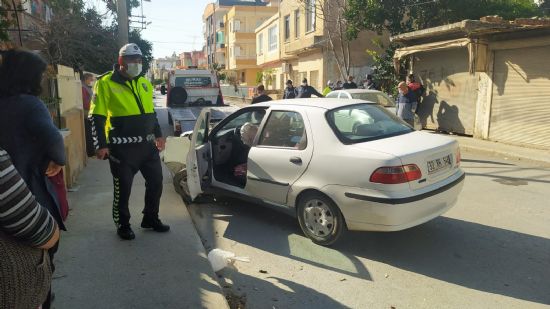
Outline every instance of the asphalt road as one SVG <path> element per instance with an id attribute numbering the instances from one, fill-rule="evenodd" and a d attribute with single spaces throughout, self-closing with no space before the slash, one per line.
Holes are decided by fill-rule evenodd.
<path id="1" fill-rule="evenodd" d="M 239 201 L 193 204 L 188 206 L 206 249 L 221 248 L 252 259 L 250 263 L 236 263 L 238 270 L 225 269 L 219 278 L 226 291 L 238 296 L 247 308 L 540 308 L 550 306 L 550 168 L 542 168 L 536 165 L 481 153 L 463 152 L 462 168 L 467 172 L 466 183 L 456 206 L 443 216 L 417 227 L 394 233 L 348 232 L 342 241 L 330 248 L 317 246 L 303 236 L 295 219 L 275 211 Z M 162 122 L 162 110 L 158 111 Z"/>

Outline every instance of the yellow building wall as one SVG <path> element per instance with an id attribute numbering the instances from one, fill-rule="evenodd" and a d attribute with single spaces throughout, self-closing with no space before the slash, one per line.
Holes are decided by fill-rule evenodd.
<path id="1" fill-rule="evenodd" d="M 276 15 L 278 11 L 278 7 L 233 6 L 228 12 L 225 17 L 226 48 L 227 69 L 236 72 L 238 80 L 241 81 L 243 71 L 245 75 L 244 84 L 249 85 L 256 85 L 256 73 L 262 70 L 257 64 L 256 28 L 266 20 Z M 238 20 L 240 26 L 239 30 L 235 31 L 235 23 Z M 236 47 L 240 47 L 240 56 L 235 51 Z"/>

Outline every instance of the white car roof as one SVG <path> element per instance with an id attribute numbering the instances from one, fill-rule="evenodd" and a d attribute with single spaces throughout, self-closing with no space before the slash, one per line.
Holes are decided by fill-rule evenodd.
<path id="1" fill-rule="evenodd" d="M 255 104 L 252 106 L 290 106 L 311 107 L 320 108 L 324 109 L 329 110 L 351 105 L 360 104 L 375 104 L 377 103 L 368 102 L 363 100 L 353 99 L 345 100 L 334 98 L 299 98 L 295 99 L 277 100 Z"/>

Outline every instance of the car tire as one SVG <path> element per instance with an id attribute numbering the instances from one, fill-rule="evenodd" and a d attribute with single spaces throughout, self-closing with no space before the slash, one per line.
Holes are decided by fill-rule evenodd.
<path id="1" fill-rule="evenodd" d="M 178 172 L 174 175 L 173 180 L 174 187 L 176 192 L 181 196 L 185 204 L 188 205 L 192 203 L 192 200 L 189 191 L 187 183 L 187 171 L 185 167 Z"/>
<path id="2" fill-rule="evenodd" d="M 327 246 L 334 244 L 346 231 L 345 221 L 341 212 L 335 203 L 325 195 L 317 192 L 311 192 L 304 195 L 298 202 L 297 215 L 300 227 L 305 235 L 318 245 Z"/>

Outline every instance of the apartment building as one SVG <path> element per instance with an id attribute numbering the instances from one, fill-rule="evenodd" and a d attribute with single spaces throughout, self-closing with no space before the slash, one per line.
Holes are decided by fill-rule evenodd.
<path id="1" fill-rule="evenodd" d="M 266 6 L 269 1 L 251 0 L 218 0 L 218 1 L 208 4 L 205 8 L 203 15 L 203 31 L 205 42 L 205 46 L 204 50 L 207 64 L 210 69 L 214 63 L 220 65 L 224 69 L 226 65 L 225 30 L 225 25 L 224 18 L 228 11 L 234 6 L 244 6 L 259 7 Z"/>
<path id="2" fill-rule="evenodd" d="M 323 16 L 323 10 L 328 2 L 332 1 L 331 6 L 338 6 L 342 0 L 309 0 L 304 1 L 290 0 L 283 0 L 280 5 L 277 15 L 267 20 L 256 29 L 257 57 L 257 64 L 268 77 L 269 89 L 283 90 L 287 79 L 293 80 L 295 85 L 300 85 L 302 78 L 307 78 L 310 84 L 320 91 L 328 80 L 343 80 L 345 75 L 340 72 L 336 57 L 330 48 L 328 30 L 335 30 L 334 16 Z M 366 52 L 367 49 L 380 51 L 371 40 L 378 37 L 385 43 L 389 42 L 388 36 L 379 37 L 375 32 L 362 32 L 359 38 L 351 42 L 349 50 L 351 61 L 350 74 L 356 76 L 356 81 L 361 81 L 367 73 L 372 73 L 372 60 Z"/>
<path id="3" fill-rule="evenodd" d="M 256 78 L 261 69 L 257 64 L 256 43 L 256 29 L 267 20 L 277 15 L 278 9 L 277 2 L 273 1 L 266 6 L 261 7 L 247 6 L 233 6 L 226 15 L 224 21 L 226 25 L 226 72 L 238 82 L 245 85 L 252 86 L 256 84 Z"/>

